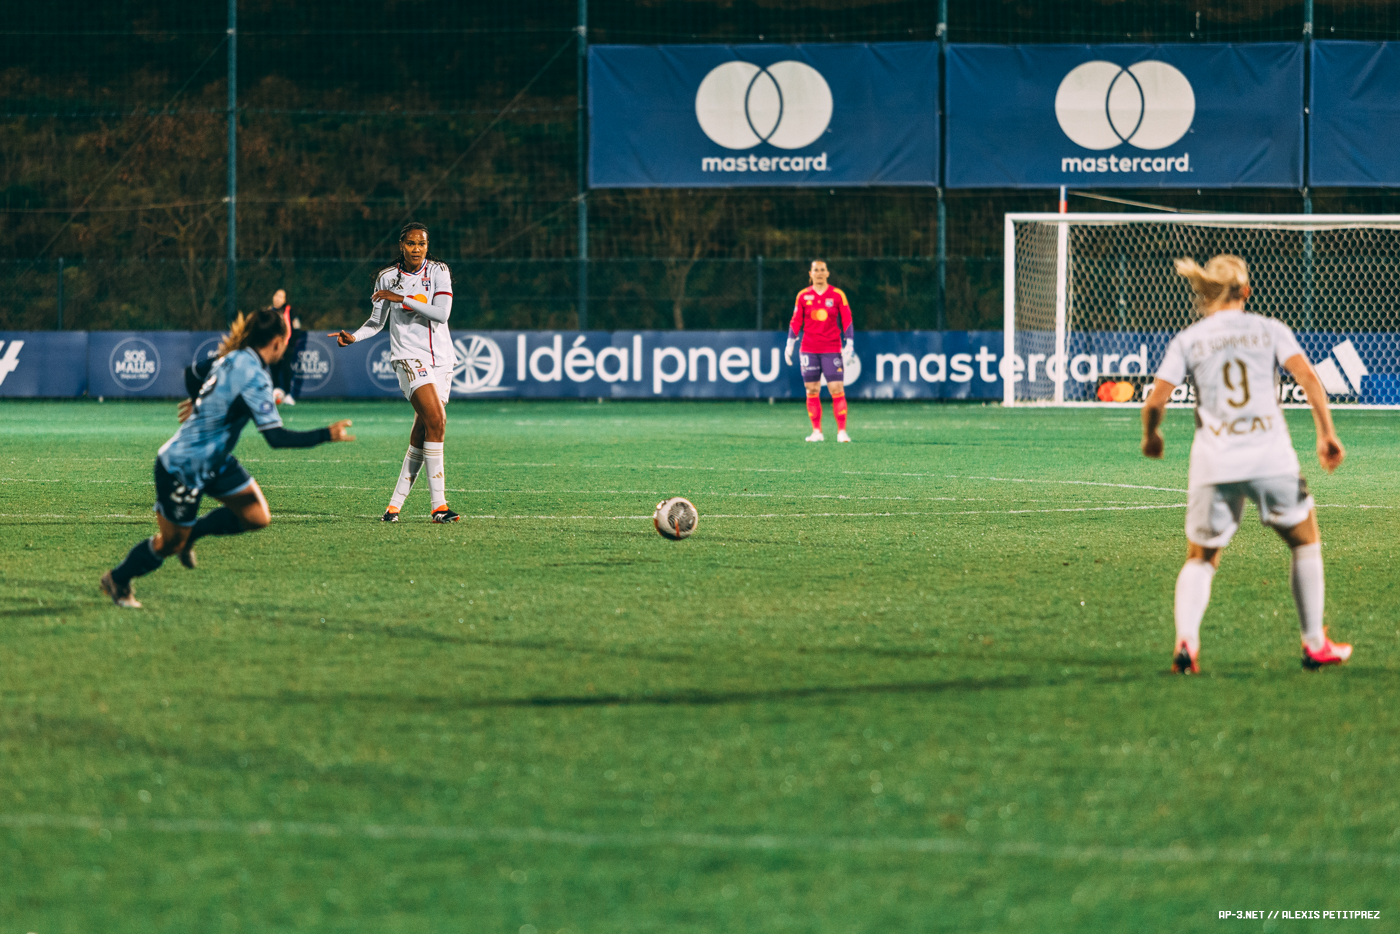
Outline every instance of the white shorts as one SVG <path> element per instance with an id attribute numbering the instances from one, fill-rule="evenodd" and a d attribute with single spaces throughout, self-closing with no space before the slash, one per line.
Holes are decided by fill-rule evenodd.
<path id="1" fill-rule="evenodd" d="M 1305 521 L 1314 507 L 1314 501 L 1308 492 L 1305 479 L 1294 474 L 1252 480 L 1213 485 L 1205 485 L 1189 490 L 1186 519 L 1186 536 L 1189 542 L 1207 548 L 1223 548 L 1228 544 L 1239 527 L 1246 499 L 1256 502 L 1261 524 L 1279 529 L 1289 529 Z"/>
<path id="2" fill-rule="evenodd" d="M 410 401 L 414 392 L 423 385 L 430 383 L 435 384 L 440 401 L 445 405 L 449 402 L 453 368 L 445 365 L 438 366 L 424 365 L 422 361 L 415 359 L 393 360 L 403 396 Z"/>

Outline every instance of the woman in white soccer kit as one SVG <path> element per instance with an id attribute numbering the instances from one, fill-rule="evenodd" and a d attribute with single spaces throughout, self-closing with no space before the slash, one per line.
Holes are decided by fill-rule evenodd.
<path id="1" fill-rule="evenodd" d="M 1281 322 L 1242 310 L 1251 292 L 1246 263 L 1236 256 L 1219 255 L 1202 268 L 1189 258 L 1176 261 L 1177 272 L 1190 281 L 1202 320 L 1182 331 L 1170 342 L 1143 411 L 1143 454 L 1160 459 L 1164 444 L 1159 428 L 1173 388 L 1190 378 L 1196 388 L 1196 432 L 1190 455 L 1186 524 L 1188 556 L 1176 582 L 1174 611 L 1176 631 L 1173 671 L 1198 673 L 1199 632 L 1221 553 L 1239 527 L 1246 499 L 1256 503 L 1262 523 L 1273 528 L 1292 550 L 1290 579 L 1303 641 L 1303 667 L 1314 668 L 1347 661 L 1352 646 L 1330 642 L 1323 627 L 1324 582 L 1320 539 L 1313 498 L 1309 495 L 1277 396 L 1275 366 L 1286 368 L 1307 394 L 1315 423 L 1318 460 L 1329 473 L 1340 465 L 1345 453 L 1335 433 L 1325 391 L 1290 328 Z"/>
<path id="2" fill-rule="evenodd" d="M 383 521 L 397 522 L 404 502 L 423 466 L 428 468 L 432 522 L 455 522 L 461 517 L 447 506 L 445 494 L 444 445 L 446 421 L 445 416 L 456 359 L 448 325 L 453 299 L 449 268 L 428 253 L 428 232 L 424 224 L 409 223 L 402 228 L 399 241 L 401 260 L 377 272 L 370 319 L 352 334 L 342 330 L 333 334 L 341 347 L 372 336 L 388 325 L 390 333 L 390 357 L 403 393 L 416 411 L 406 458 Z"/>

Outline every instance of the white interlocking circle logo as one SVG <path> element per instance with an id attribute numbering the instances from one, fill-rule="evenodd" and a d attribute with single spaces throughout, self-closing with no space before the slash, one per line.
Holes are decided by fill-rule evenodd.
<path id="1" fill-rule="evenodd" d="M 1164 62 L 1148 60 L 1125 67 L 1106 61 L 1089 61 L 1071 70 L 1060 83 L 1055 100 L 1055 113 L 1061 129 L 1076 144 L 1089 150 L 1107 150 L 1126 143 L 1143 150 L 1158 150 L 1176 143 L 1190 129 L 1195 113 L 1195 96 L 1191 85 L 1181 71 Z"/>
<path id="2" fill-rule="evenodd" d="M 802 62 L 787 60 L 764 67 L 741 61 L 726 62 L 709 72 L 698 87 L 695 105 L 697 119 L 704 133 L 714 142 L 729 149 L 740 150 L 751 148 L 765 142 L 779 149 L 792 150 L 811 145 L 826 131 L 832 115 L 833 101 L 829 85 L 817 70 Z"/>

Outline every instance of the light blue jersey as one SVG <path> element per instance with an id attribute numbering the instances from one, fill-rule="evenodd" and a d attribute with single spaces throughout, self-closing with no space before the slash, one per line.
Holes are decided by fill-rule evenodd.
<path id="1" fill-rule="evenodd" d="M 230 353 L 215 362 L 194 403 L 194 411 L 170 440 L 160 448 L 158 458 L 165 469 L 191 490 L 201 489 L 220 472 L 237 444 L 243 429 L 251 418 L 260 432 L 283 425 L 274 400 L 271 376 L 261 357 L 253 349 L 245 348 Z"/>

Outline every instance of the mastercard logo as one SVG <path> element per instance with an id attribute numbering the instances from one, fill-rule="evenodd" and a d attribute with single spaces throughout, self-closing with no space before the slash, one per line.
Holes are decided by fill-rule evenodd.
<path id="1" fill-rule="evenodd" d="M 1135 387 L 1131 382 L 1123 381 L 1107 381 L 1098 386 L 1097 397 L 1101 402 L 1128 402 L 1132 400 L 1135 393 Z"/>
<path id="2" fill-rule="evenodd" d="M 813 311 L 812 314 L 813 319 L 819 321 L 825 321 L 828 317 L 828 312 L 825 310 L 820 308 Z"/>
<path id="3" fill-rule="evenodd" d="M 420 293 L 415 295 L 405 296 L 408 298 L 414 299 L 423 303 L 427 303 L 427 295 Z"/>

